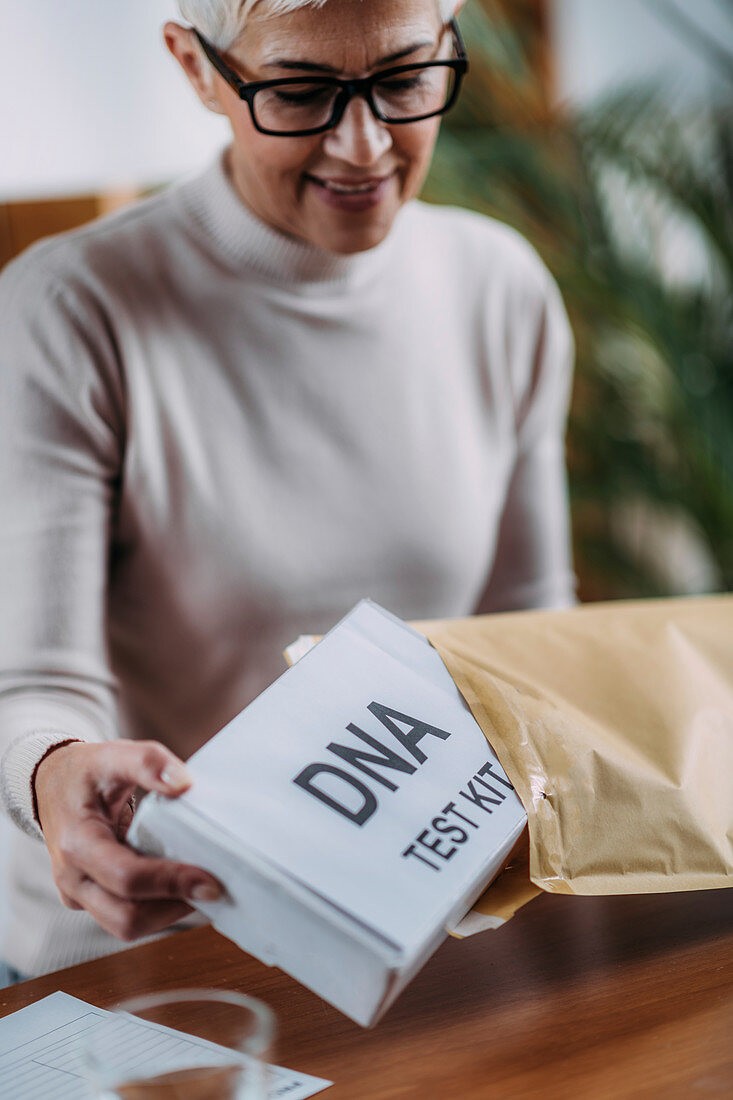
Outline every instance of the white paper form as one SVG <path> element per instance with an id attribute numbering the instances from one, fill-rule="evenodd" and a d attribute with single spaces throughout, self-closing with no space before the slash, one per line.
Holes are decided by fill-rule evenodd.
<path id="1" fill-rule="evenodd" d="M 85 1081 L 79 1050 L 86 1031 L 115 1015 L 62 992 L 57 992 L 0 1020 L 0 1097 L 7 1100 L 90 1100 L 90 1091 Z M 147 1062 L 148 1072 L 166 1072 L 184 1045 L 188 1064 L 211 1064 L 213 1054 L 228 1062 L 232 1056 L 225 1048 L 131 1017 L 119 1016 L 120 1042 L 124 1043 L 128 1060 L 132 1044 L 139 1050 L 139 1066 Z M 305 1100 L 328 1087 L 332 1082 L 276 1066 L 270 1066 L 269 1100 Z"/>

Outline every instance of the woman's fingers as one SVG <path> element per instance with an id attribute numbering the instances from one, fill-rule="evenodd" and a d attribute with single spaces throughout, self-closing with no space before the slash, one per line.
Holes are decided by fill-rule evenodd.
<path id="1" fill-rule="evenodd" d="M 85 811 L 101 812 L 117 821 L 135 787 L 157 791 L 172 797 L 180 794 L 191 785 L 191 778 L 182 762 L 169 750 L 157 742 L 138 742 L 121 740 L 107 743 L 72 743 L 60 746 L 45 757 L 37 767 L 34 783 L 39 819 L 49 847 L 53 845 L 53 834 L 63 830 Z"/>
<path id="2" fill-rule="evenodd" d="M 180 901 L 126 901 L 109 893 L 97 883 L 87 880 L 77 886 L 78 901 L 103 928 L 118 939 L 127 942 L 162 931 L 191 912 L 191 907 Z"/>
<path id="3" fill-rule="evenodd" d="M 185 766 L 173 753 L 160 743 L 151 741 L 141 742 L 123 740 L 93 747 L 92 769 L 94 781 L 100 796 L 105 803 L 111 806 L 120 798 L 127 800 L 129 792 L 139 787 L 147 791 L 155 791 L 173 797 L 182 793 L 191 786 L 192 779 Z"/>
<path id="4" fill-rule="evenodd" d="M 216 900 L 223 891 L 214 877 L 198 867 L 139 855 L 120 841 L 131 820 L 130 797 L 137 786 L 174 797 L 190 787 L 191 779 L 180 759 L 157 742 L 120 741 L 101 744 L 73 743 L 57 749 L 42 761 L 36 773 L 36 794 L 43 831 L 52 861 L 54 876 L 64 904 L 72 908 L 86 908 L 107 931 L 125 941 L 162 930 L 191 910 L 186 901 Z"/>
<path id="5" fill-rule="evenodd" d="M 75 868 L 118 898 L 128 900 L 164 899 L 215 900 L 221 896 L 221 888 L 216 879 L 202 870 L 193 866 L 137 854 L 118 841 L 107 824 L 97 820 L 86 821 L 77 828 L 74 840 L 74 852 L 70 854 Z"/>

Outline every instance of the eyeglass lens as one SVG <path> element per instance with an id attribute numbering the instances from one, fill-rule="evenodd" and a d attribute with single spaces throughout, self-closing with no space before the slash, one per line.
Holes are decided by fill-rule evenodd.
<path id="1" fill-rule="evenodd" d="M 441 112 L 452 96 L 456 73 L 449 67 L 450 66 L 417 67 L 375 83 L 372 88 L 374 104 L 387 121 L 406 121 Z M 266 129 L 282 132 L 304 130 L 327 125 L 333 114 L 334 104 L 340 90 L 332 85 L 305 81 L 301 84 L 290 84 L 258 90 L 254 96 L 253 107 L 258 124 Z"/>

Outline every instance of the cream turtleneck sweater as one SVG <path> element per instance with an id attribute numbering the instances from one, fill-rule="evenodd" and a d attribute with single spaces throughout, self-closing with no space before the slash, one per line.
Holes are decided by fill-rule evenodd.
<path id="1" fill-rule="evenodd" d="M 367 252 L 343 258 L 287 237 L 258 221 L 238 199 L 220 157 L 207 171 L 111 217 L 34 247 L 5 269 L 0 280 L 0 731 L 3 802 L 18 828 L 11 888 L 12 920 L 3 954 L 19 970 L 35 974 L 121 947 L 82 913 L 66 910 L 58 898 L 31 804 L 31 769 L 49 745 L 64 739 L 156 738 L 186 758 L 283 670 L 282 648 L 299 634 L 324 632 L 361 597 L 370 596 L 405 619 L 453 617 L 480 610 L 559 606 L 573 601 L 562 438 L 570 377 L 571 337 L 556 287 L 531 248 L 512 230 L 478 214 L 412 202 L 402 209 L 386 241 Z"/>

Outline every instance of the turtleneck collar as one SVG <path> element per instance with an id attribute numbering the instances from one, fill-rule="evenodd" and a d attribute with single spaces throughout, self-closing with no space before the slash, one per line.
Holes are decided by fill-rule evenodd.
<path id="1" fill-rule="evenodd" d="M 182 182 L 178 187 L 178 197 L 188 214 L 206 234 L 220 253 L 225 254 L 231 265 L 242 270 L 253 270 L 278 283 L 304 286 L 316 291 L 320 287 L 331 292 L 340 288 L 351 289 L 368 281 L 381 270 L 387 259 L 395 227 L 380 245 L 366 251 L 349 255 L 336 254 L 274 229 L 255 215 L 238 194 L 226 168 L 226 150 L 223 150 L 205 171 Z"/>

